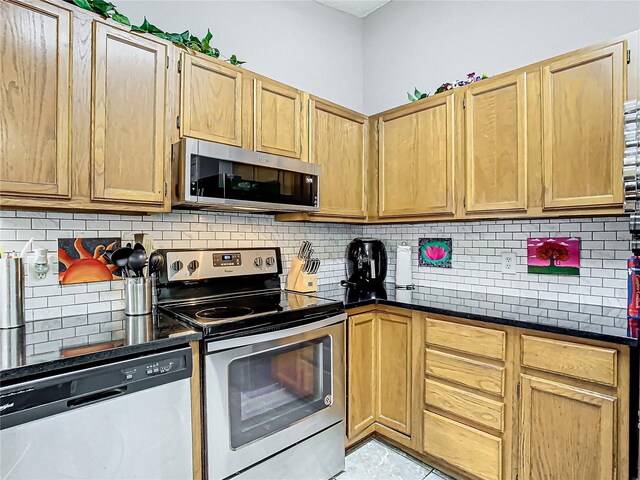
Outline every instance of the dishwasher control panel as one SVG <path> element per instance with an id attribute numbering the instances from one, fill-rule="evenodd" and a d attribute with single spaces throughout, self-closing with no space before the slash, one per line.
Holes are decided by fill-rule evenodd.
<path id="1" fill-rule="evenodd" d="M 146 379 L 147 378 L 165 374 L 185 369 L 187 364 L 186 357 L 183 355 L 173 357 L 158 359 L 154 361 L 147 361 L 147 362 L 129 366 L 121 370 L 126 382 L 133 382 Z"/>

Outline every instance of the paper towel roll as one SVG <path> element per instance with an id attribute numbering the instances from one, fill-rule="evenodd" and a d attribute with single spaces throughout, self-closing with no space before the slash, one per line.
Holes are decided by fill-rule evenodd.
<path id="1" fill-rule="evenodd" d="M 396 289 L 395 294 L 395 300 L 398 302 L 410 304 L 412 303 L 413 290 L 401 289 Z"/>
<path id="2" fill-rule="evenodd" d="M 412 272 L 411 257 L 412 257 L 411 246 L 405 245 L 398 245 L 397 248 L 396 274 L 395 283 L 398 286 L 404 287 L 413 284 Z"/>

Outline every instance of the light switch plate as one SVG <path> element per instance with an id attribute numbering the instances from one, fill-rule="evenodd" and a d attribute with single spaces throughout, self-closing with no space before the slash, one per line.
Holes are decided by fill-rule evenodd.
<path id="1" fill-rule="evenodd" d="M 516 274 L 516 254 L 512 252 L 501 252 L 501 272 L 504 274 Z"/>
<path id="2" fill-rule="evenodd" d="M 27 278 L 26 279 L 26 286 L 32 287 L 39 286 L 44 286 L 57 285 L 59 282 L 58 254 L 49 252 L 47 256 L 49 269 L 47 273 L 43 277 L 36 274 L 34 266 L 35 257 L 35 253 L 27 253 L 25 261 L 25 266 Z"/>

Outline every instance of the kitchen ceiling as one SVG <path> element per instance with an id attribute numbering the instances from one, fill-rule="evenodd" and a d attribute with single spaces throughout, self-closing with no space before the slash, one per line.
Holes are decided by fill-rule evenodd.
<path id="1" fill-rule="evenodd" d="M 374 11 L 388 3 L 392 0 L 315 0 L 319 3 L 361 18 L 365 17 Z"/>

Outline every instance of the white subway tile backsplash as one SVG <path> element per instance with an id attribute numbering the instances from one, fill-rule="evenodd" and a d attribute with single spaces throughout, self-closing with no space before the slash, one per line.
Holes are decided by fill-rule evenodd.
<path id="1" fill-rule="evenodd" d="M 37 244 L 56 251 L 58 238 L 77 236 L 115 236 L 131 242 L 135 232 L 146 232 L 154 239 L 156 248 L 228 248 L 279 245 L 282 249 L 285 273 L 302 240 L 312 240 L 316 254 L 323 262 L 319 274 L 320 284 L 335 284 L 345 277 L 344 252 L 349 241 L 356 237 L 380 238 L 386 245 L 389 258 L 388 281 L 393 282 L 395 275 L 395 246 L 405 241 L 413 247 L 413 271 L 415 284 L 432 289 L 450 289 L 458 292 L 458 298 L 446 298 L 449 305 L 459 301 L 466 308 L 474 308 L 473 303 L 483 299 L 470 295 L 508 295 L 551 302 L 548 308 L 539 307 L 554 324 L 622 334 L 626 326 L 626 318 L 617 318 L 626 304 L 626 258 L 630 255 L 627 217 L 567 219 L 538 219 L 385 225 L 360 225 L 275 222 L 272 216 L 256 214 L 213 213 L 189 211 L 146 216 L 82 213 L 8 211 L 0 211 L 0 239 L 6 249 L 20 250 L 27 238 L 34 236 Z M 26 317 L 34 325 L 59 316 L 82 319 L 90 325 L 113 321 L 110 311 L 123 308 L 123 287 L 121 281 L 61 286 L 31 287 L 26 288 L 27 306 Z M 526 264 L 526 239 L 531 236 L 579 236 L 582 240 L 581 277 L 567 277 L 528 274 Z M 453 260 L 451 269 L 418 266 L 417 244 L 420 237 L 449 237 L 453 239 Z M 588 308 L 609 309 L 604 317 L 616 319 L 613 325 L 609 319 L 602 325 L 592 325 L 587 318 L 567 320 L 567 314 L 577 302 Z M 516 273 L 502 275 L 500 264 L 502 251 L 517 253 Z M 84 333 L 92 341 L 113 339 L 107 332 L 93 328 Z M 545 317 L 539 312 L 524 312 L 535 322 Z M 482 309 L 488 311 L 495 308 L 483 302 Z M 51 343 L 37 338 L 32 343 Z M 561 302 L 556 309 L 552 302 Z M 56 327 L 64 329 L 72 324 Z"/>

